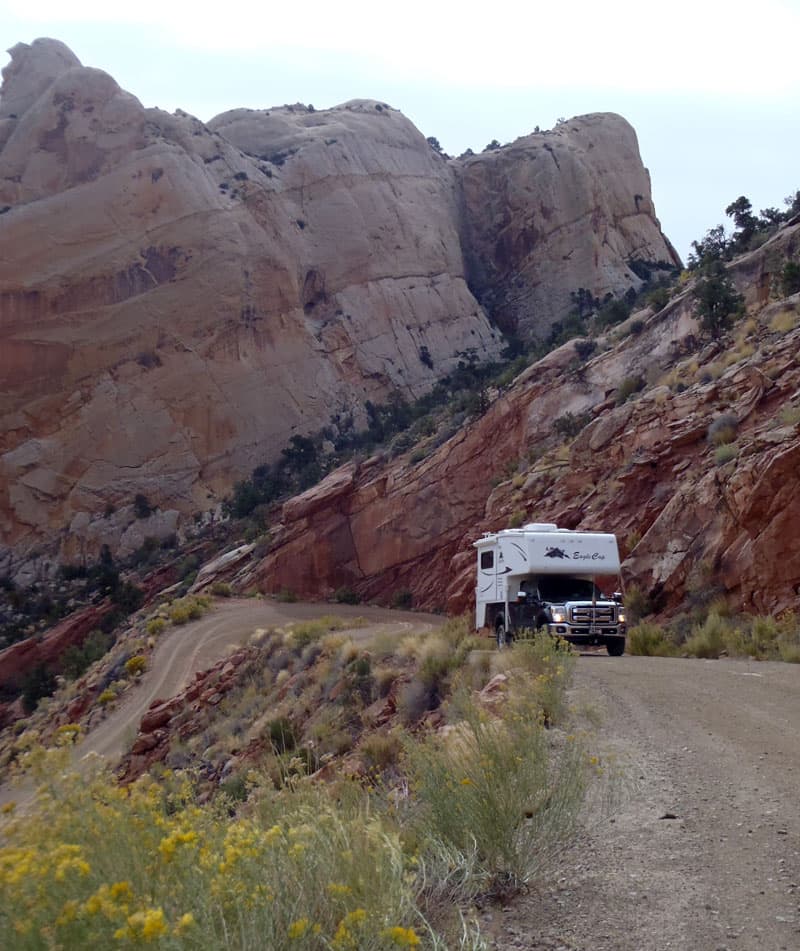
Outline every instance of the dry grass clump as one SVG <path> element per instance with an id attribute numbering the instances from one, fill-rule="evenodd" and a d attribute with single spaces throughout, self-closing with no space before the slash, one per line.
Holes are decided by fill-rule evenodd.
<path id="1" fill-rule="evenodd" d="M 375 773 L 382 773 L 393 767 L 397 766 L 403 752 L 403 734 L 397 730 L 386 732 L 375 732 L 366 735 L 360 744 L 358 748 L 368 770 Z"/>
<path id="2" fill-rule="evenodd" d="M 800 422 L 800 407 L 792 404 L 788 404 L 781 408 L 780 416 L 780 420 L 783 425 L 792 426 L 797 426 Z"/>
<path id="3" fill-rule="evenodd" d="M 407 821 L 428 856 L 429 889 L 443 893 L 484 893 L 498 896 L 511 894 L 538 875 L 572 834 L 584 792 L 585 758 L 573 740 L 563 743 L 560 750 L 554 749 L 535 704 L 518 702 L 510 706 L 507 715 L 500 721 L 469 705 L 456 731 L 447 737 L 431 736 L 418 743 L 408 743 L 406 749 L 415 798 L 409 803 Z"/>
<path id="4" fill-rule="evenodd" d="M 294 643 L 303 646 L 313 641 L 321 639 L 327 634 L 344 630 L 351 630 L 366 626 L 367 622 L 364 618 L 345 619 L 334 615 L 325 615 L 317 619 L 305 622 L 301 622 L 292 624 L 289 632 Z"/>
<path id="5" fill-rule="evenodd" d="M 783 334 L 793 330 L 797 324 L 797 315 L 791 310 L 783 310 L 774 315 L 771 320 L 769 327 L 771 331 Z"/>

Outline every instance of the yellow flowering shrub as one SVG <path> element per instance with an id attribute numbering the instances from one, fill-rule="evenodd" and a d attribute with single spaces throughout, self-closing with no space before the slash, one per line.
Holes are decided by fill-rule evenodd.
<path id="1" fill-rule="evenodd" d="M 538 639 L 502 653 L 508 676 L 508 694 L 499 716 L 479 711 L 460 695 L 449 704 L 448 717 L 456 725 L 448 738 L 403 738 L 404 755 L 393 762 L 408 773 L 408 795 L 388 798 L 378 784 L 366 787 L 342 779 L 327 788 L 296 772 L 277 789 L 268 770 L 248 774 L 248 801 L 235 805 L 229 796 L 200 802 L 188 776 L 167 772 L 120 787 L 108 771 L 81 763 L 81 777 L 68 769 L 78 728 L 70 723 L 58 729 L 54 749 L 44 750 L 33 730 L 16 738 L 16 759 L 41 785 L 35 808 L 0 810 L 0 947 L 22 951 L 156 947 L 160 949 L 308 951 L 391 951 L 398 948 L 473 951 L 486 948 L 477 929 L 458 920 L 458 902 L 499 884 L 528 882 L 571 827 L 586 771 L 599 768 L 574 741 L 555 752 L 546 726 L 564 715 L 563 694 L 573 659 L 558 643 Z M 468 625 L 445 627 L 434 644 L 419 645 L 409 663 L 429 663 L 440 658 L 460 665 L 469 653 Z M 335 672 L 362 655 L 358 645 L 326 642 L 319 642 Z M 437 922 L 450 933 L 439 934 L 423 915 L 437 896 L 448 895 L 453 922 L 437 908 Z"/>
<path id="2" fill-rule="evenodd" d="M 416 946 L 421 917 L 415 901 L 414 875 L 396 833 L 387 820 L 373 814 L 364 793 L 354 789 L 346 808 L 309 784 L 292 791 L 266 791 L 252 814 L 231 819 L 224 804 L 197 805 L 188 782 L 167 775 L 161 783 L 146 777 L 128 787 L 119 787 L 103 771 L 91 779 L 68 778 L 45 756 L 40 769 L 46 778 L 35 815 L 0 819 L 0 947 L 32 949 L 126 948 L 148 945 L 173 949 L 338 949 L 342 951 L 377 951 Z M 446 945 L 432 933 L 431 949 Z"/>

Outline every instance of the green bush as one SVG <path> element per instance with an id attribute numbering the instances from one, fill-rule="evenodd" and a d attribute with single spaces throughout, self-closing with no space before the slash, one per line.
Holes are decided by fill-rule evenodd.
<path id="1" fill-rule="evenodd" d="M 173 602 L 169 607 L 168 612 L 170 621 L 175 625 L 181 625 L 200 618 L 208 607 L 208 603 L 204 598 L 194 597 L 183 597 Z"/>
<path id="2" fill-rule="evenodd" d="M 526 519 L 526 514 L 524 510 L 517 510 L 510 516 L 508 524 L 510 528 L 518 528 L 523 525 Z"/>
<path id="3" fill-rule="evenodd" d="M 627 647 L 629 653 L 634 655 L 663 657 L 677 655 L 678 649 L 661 626 L 650 622 L 642 622 L 628 630 Z"/>
<path id="4" fill-rule="evenodd" d="M 396 609 L 409 610 L 413 607 L 413 593 L 408 589 L 400 589 L 395 591 L 391 600 L 391 607 Z"/>
<path id="5" fill-rule="evenodd" d="M 569 438 L 577 436 L 590 420 L 591 416 L 587 413 L 576 415 L 570 412 L 568 412 L 554 420 L 552 428 L 556 434 Z"/>
<path id="6" fill-rule="evenodd" d="M 627 590 L 624 601 L 627 618 L 629 624 L 636 624 L 643 618 L 653 612 L 653 606 L 651 601 L 638 585 L 632 585 Z M 630 545 L 631 549 L 636 545 Z"/>
<path id="7" fill-rule="evenodd" d="M 175 949 L 267 949 L 279 951 L 322 949 L 385 951 L 422 946 L 441 951 L 448 947 L 476 951 L 484 945 L 476 939 L 451 943 L 426 922 L 415 900 L 421 880 L 390 821 L 371 808 L 365 793 L 342 783 L 343 804 L 324 790 L 310 790 L 301 778 L 284 791 L 262 796 L 246 815 L 231 815 L 230 808 L 201 804 L 174 783 L 159 788 L 150 777 L 120 791 L 107 775 L 93 780 L 63 777 L 64 768 L 50 769 L 51 798 L 34 821 L 16 823 L 4 840 L 0 870 L 0 946 L 10 949 L 152 947 Z M 234 801 L 241 787 L 233 783 Z M 24 860 L 27 875 L 18 873 Z"/>
<path id="8" fill-rule="evenodd" d="M 717 466 L 722 466 L 734 459 L 737 455 L 737 450 L 734 444 L 723 444 L 716 449 L 714 455 L 714 461 Z"/>
<path id="9" fill-rule="evenodd" d="M 361 603 L 361 596 L 351 588 L 346 586 L 342 586 L 335 591 L 334 595 L 334 599 L 337 603 L 341 603 L 354 605 Z"/>
<path id="10" fill-rule="evenodd" d="M 712 659 L 717 658 L 724 652 L 728 652 L 728 645 L 734 635 L 734 629 L 729 619 L 722 617 L 718 611 L 712 610 L 703 624 L 695 627 L 691 635 L 684 644 L 684 650 L 689 654 L 699 658 Z"/>
<path id="11" fill-rule="evenodd" d="M 598 313 L 596 318 L 598 329 L 605 329 L 620 323 L 627 319 L 630 315 L 631 311 L 630 303 L 624 299 L 620 299 L 610 301 L 602 307 Z"/>
<path id="12" fill-rule="evenodd" d="M 150 636 L 156 637 L 162 633 L 166 627 L 166 622 L 164 618 L 158 617 L 153 617 L 148 620 L 146 626 L 146 633 Z"/>
<path id="13" fill-rule="evenodd" d="M 694 305 L 702 329 L 713 339 L 718 339 L 731 325 L 734 319 L 744 313 L 744 299 L 737 291 L 722 261 L 715 259 L 705 264 L 702 274 L 693 291 Z"/>
<path id="14" fill-rule="evenodd" d="M 95 662 L 104 656 L 113 643 L 113 639 L 110 635 L 99 630 L 92 630 L 80 646 L 74 645 L 67 650 L 62 657 L 62 671 L 67 678 L 77 679 Z"/>
<path id="15" fill-rule="evenodd" d="M 403 751 L 403 740 L 400 733 L 395 731 L 387 733 L 372 733 L 366 735 L 359 747 L 359 751 L 363 757 L 368 769 L 381 773 L 398 764 Z"/>
<path id="16" fill-rule="evenodd" d="M 669 290 L 665 287 L 658 287 L 647 295 L 646 299 L 649 306 L 656 312 L 661 310 L 666 306 L 670 299 L 670 295 Z"/>
<path id="17" fill-rule="evenodd" d="M 641 376 L 627 376 L 620 384 L 616 392 L 616 401 L 617 405 L 623 405 L 630 397 L 644 388 L 645 382 Z"/>
<path id="18" fill-rule="evenodd" d="M 781 275 L 781 288 L 784 296 L 790 296 L 800 292 L 800 264 L 789 260 L 784 266 Z"/>
<path id="19" fill-rule="evenodd" d="M 52 694 L 56 687 L 56 676 L 42 664 L 39 664 L 28 674 L 24 678 L 22 682 L 22 705 L 26 713 L 32 713 L 36 708 L 40 700 Z"/>
<path id="20" fill-rule="evenodd" d="M 153 510 L 146 496 L 142 493 L 136 493 L 134 500 L 134 514 L 136 518 L 141 520 L 149 518 L 152 514 Z"/>

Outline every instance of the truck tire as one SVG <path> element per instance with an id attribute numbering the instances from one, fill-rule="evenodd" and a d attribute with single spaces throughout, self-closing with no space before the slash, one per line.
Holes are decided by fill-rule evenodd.
<path id="1" fill-rule="evenodd" d="M 608 654 L 613 657 L 618 657 L 624 655 L 625 645 L 625 638 L 622 637 L 616 638 L 607 641 L 606 645 Z"/>
<path id="2" fill-rule="evenodd" d="M 507 630 L 503 619 L 497 619 L 495 626 L 495 630 L 497 647 L 501 651 L 511 644 L 513 638 Z"/>

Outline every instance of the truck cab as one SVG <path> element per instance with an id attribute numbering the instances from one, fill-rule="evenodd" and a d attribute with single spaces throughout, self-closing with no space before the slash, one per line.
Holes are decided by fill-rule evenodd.
<path id="1" fill-rule="evenodd" d="M 570 531 L 547 523 L 532 523 L 521 528 L 489 533 L 477 542 L 476 629 L 487 628 L 495 636 L 500 647 L 506 646 L 520 630 L 545 630 L 578 645 L 604 645 L 611 656 L 623 655 L 627 630 L 621 594 L 605 595 L 597 581 L 601 580 L 606 588 L 619 580 L 620 563 L 616 536 L 607 533 Z"/>

